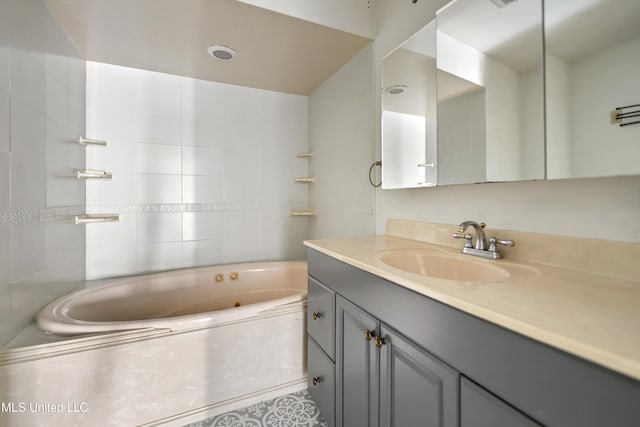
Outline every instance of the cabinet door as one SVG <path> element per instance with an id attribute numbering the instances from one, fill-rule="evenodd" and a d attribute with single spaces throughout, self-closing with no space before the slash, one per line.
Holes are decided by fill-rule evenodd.
<path id="1" fill-rule="evenodd" d="M 465 377 L 461 377 L 461 427 L 540 427 L 540 425 L 492 394 Z"/>
<path id="2" fill-rule="evenodd" d="M 380 355 L 380 427 L 401 427 L 405 426 L 420 427 L 458 427 L 458 373 L 421 348 L 416 346 L 401 335 L 382 325 L 381 336 L 384 340 Z"/>
<path id="3" fill-rule="evenodd" d="M 336 301 L 336 427 L 370 427 L 378 425 L 378 369 L 379 365 L 378 352 L 373 342 L 366 338 L 366 330 L 377 334 L 378 326 L 376 319 L 338 295 Z"/>

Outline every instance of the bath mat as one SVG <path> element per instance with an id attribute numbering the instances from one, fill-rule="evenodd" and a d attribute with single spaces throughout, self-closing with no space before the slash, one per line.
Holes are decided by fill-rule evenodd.
<path id="1" fill-rule="evenodd" d="M 271 400 L 258 403 L 238 410 L 227 412 L 205 420 L 189 424 L 184 427 L 327 427 L 327 425 L 319 414 L 319 410 L 307 391 L 303 391 L 278 397 Z"/>

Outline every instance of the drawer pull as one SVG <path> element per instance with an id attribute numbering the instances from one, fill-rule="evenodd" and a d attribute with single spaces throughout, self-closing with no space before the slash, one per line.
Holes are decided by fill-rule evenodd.
<path id="1" fill-rule="evenodd" d="M 365 329 L 365 338 L 367 341 L 371 341 L 375 336 L 375 332 L 372 331 L 367 329 L 366 331 Z"/>
<path id="2" fill-rule="evenodd" d="M 384 345 L 386 344 L 385 339 L 381 337 L 377 336 L 379 337 L 375 337 L 375 343 L 376 347 L 380 348 Z"/>
<path id="3" fill-rule="evenodd" d="M 322 317 L 322 312 L 313 312 L 313 319 L 316 320 Z"/>
<path id="4" fill-rule="evenodd" d="M 317 385 L 322 382 L 322 377 L 320 376 L 315 376 L 317 377 L 313 377 L 312 382 L 314 386 Z"/>

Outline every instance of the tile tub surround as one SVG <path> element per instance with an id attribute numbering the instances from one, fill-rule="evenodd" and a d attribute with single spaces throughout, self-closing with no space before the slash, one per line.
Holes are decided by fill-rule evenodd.
<path id="1" fill-rule="evenodd" d="M 268 401 L 264 401 L 235 411 L 231 411 L 205 420 L 189 424 L 183 427 L 228 427 L 232 426 L 261 427 L 276 426 L 299 427 L 328 427 L 320 415 L 318 408 L 306 389 L 299 392 L 277 397 Z"/>
<path id="2" fill-rule="evenodd" d="M 640 282 L 637 274 L 640 245 L 514 232 L 503 230 L 487 230 L 487 235 L 516 240 L 516 247 L 504 250 L 505 259 L 494 261 L 484 260 L 459 253 L 464 243 L 449 237 L 458 226 L 390 220 L 387 224 L 387 235 L 353 238 L 331 239 L 307 241 L 304 245 L 468 313 L 636 379 L 640 379 L 640 336 L 637 332 L 640 324 Z M 510 272 L 510 278 L 497 282 L 461 282 L 436 279 L 409 273 L 391 267 L 379 260 L 381 253 L 397 249 L 419 249 L 437 251 L 461 260 L 496 264 Z M 615 268 L 606 267 L 611 262 Z M 602 256 L 609 260 L 598 260 Z"/>
<path id="3" fill-rule="evenodd" d="M 305 389 L 306 381 L 304 327 L 306 306 L 302 303 L 255 318 L 212 328 L 182 332 L 172 332 L 165 330 L 142 330 L 87 337 L 19 349 L 5 350 L 0 357 L 0 402 L 34 402 L 41 404 L 81 406 L 85 402 L 85 412 L 46 413 L 42 412 L 0 413 L 0 425 L 23 426 L 44 425 L 55 426 L 86 425 L 107 426 L 146 425 L 179 426 L 281 395 Z"/>
<path id="4" fill-rule="evenodd" d="M 121 213 L 121 222 L 87 229 L 87 280 L 189 267 L 258 260 L 300 259 L 304 257 L 303 239 L 308 237 L 309 219 L 288 216 L 288 209 L 308 207 L 308 187 L 293 182 L 293 176 L 308 176 L 308 162 L 296 158 L 296 153 L 308 151 L 308 97 L 225 84 L 100 63 L 87 62 L 87 133 L 108 141 L 108 146 L 87 150 L 87 165 L 96 169 L 113 171 L 113 180 L 109 182 L 87 182 L 87 210 Z"/>

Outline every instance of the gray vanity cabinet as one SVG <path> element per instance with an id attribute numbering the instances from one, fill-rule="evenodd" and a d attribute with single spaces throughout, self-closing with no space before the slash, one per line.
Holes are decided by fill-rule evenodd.
<path id="1" fill-rule="evenodd" d="M 341 427 L 404 426 L 443 427 L 457 427 L 458 401 L 458 373 L 398 333 L 355 305 L 338 295 L 336 299 L 336 426 Z"/>
<path id="2" fill-rule="evenodd" d="M 335 365 L 334 361 L 335 329 L 335 292 L 309 276 L 308 283 L 307 320 L 307 331 L 308 335 L 307 346 L 308 390 L 326 421 L 329 427 L 334 427 L 335 393 Z"/>
<path id="3" fill-rule="evenodd" d="M 379 352 L 372 341 L 379 331 L 379 322 L 373 317 L 338 295 L 336 301 L 336 396 L 336 427 L 369 427 L 378 425 L 378 416 Z"/>
<path id="4" fill-rule="evenodd" d="M 384 343 L 380 350 L 380 426 L 389 427 L 411 426 L 434 427 L 458 427 L 458 373 L 423 349 L 417 346 L 398 333 L 382 324 L 381 333 Z"/>
<path id="5" fill-rule="evenodd" d="M 461 377 L 460 404 L 460 427 L 540 427 L 541 425 L 535 422 L 484 389 L 465 377 Z"/>
<path id="6" fill-rule="evenodd" d="M 456 309 L 314 250 L 308 250 L 310 307 L 315 292 L 319 290 L 335 300 L 335 354 L 324 348 L 319 350 L 313 335 L 319 336 L 316 329 L 310 329 L 309 377 L 325 368 L 335 383 L 334 395 L 320 401 L 335 403 L 335 423 L 333 405 L 320 411 L 332 427 L 405 427 L 412 426 L 509 427 L 557 426 L 568 427 L 640 427 L 640 382 Z M 313 394 L 332 393 L 327 381 L 324 387 L 309 385 Z M 319 353 L 323 358 L 318 364 L 312 355 Z M 325 317 L 327 327 L 331 327 L 331 319 Z"/>

